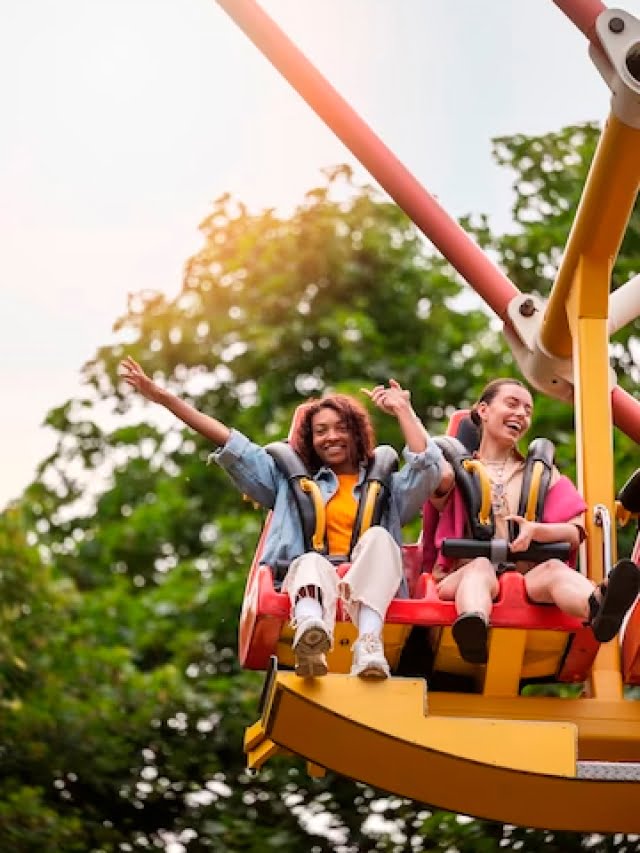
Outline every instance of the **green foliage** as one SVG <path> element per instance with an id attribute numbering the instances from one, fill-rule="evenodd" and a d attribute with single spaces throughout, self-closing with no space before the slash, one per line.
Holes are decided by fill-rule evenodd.
<path id="1" fill-rule="evenodd" d="M 219 198 L 202 226 L 203 247 L 186 265 L 182 290 L 174 299 L 155 293 L 136 294 L 116 326 L 118 344 L 102 347 L 84 369 L 88 394 L 54 409 L 46 419 L 59 441 L 19 505 L 0 517 L 1 602 L 0 700 L 0 850 L 109 852 L 167 845 L 172 839 L 188 851 L 341 850 L 423 850 L 582 849 L 582 839 L 494 825 L 437 812 L 331 775 L 322 780 L 307 781 L 298 762 L 275 760 L 256 779 L 245 773 L 241 746 L 244 729 L 255 717 L 262 676 L 238 670 L 236 634 L 245 578 L 264 517 L 233 491 L 221 470 L 206 464 L 211 449 L 198 437 L 141 406 L 119 383 L 116 366 L 126 352 L 196 406 L 262 441 L 286 435 L 293 408 L 306 397 L 332 388 L 352 393 L 393 376 L 412 390 L 415 404 L 430 429 L 439 430 L 452 408 L 471 402 L 488 377 L 518 372 L 483 312 L 461 308 L 462 283 L 448 264 L 435 256 L 404 215 L 369 187 L 355 186 L 346 166 L 331 171 L 288 219 L 269 211 L 254 215 L 228 197 Z M 497 159 L 516 173 L 515 234 L 493 236 L 482 218 L 472 225 L 478 241 L 494 251 L 519 288 L 547 292 L 595 142 L 596 130 L 587 125 L 538 138 L 515 137 L 497 141 Z M 573 453 L 571 416 L 561 404 L 539 401 L 537 431 L 555 436 L 562 461 L 570 465 Z M 378 440 L 398 445 L 397 424 L 375 411 Z M 622 276 L 637 268 L 637 246 L 630 237 L 618 267 Z M 626 371 L 629 337 L 622 339 L 617 365 Z"/>

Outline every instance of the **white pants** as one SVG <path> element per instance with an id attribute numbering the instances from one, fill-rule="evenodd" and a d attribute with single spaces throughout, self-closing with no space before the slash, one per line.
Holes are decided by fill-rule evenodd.
<path id="1" fill-rule="evenodd" d="M 368 529 L 359 540 L 352 553 L 350 567 L 342 579 L 338 578 L 336 570 L 330 561 L 318 553 L 308 552 L 295 559 L 291 564 L 283 582 L 282 591 L 288 593 L 293 610 L 299 590 L 310 585 L 321 589 L 323 617 L 331 634 L 335 626 L 337 597 L 342 600 L 352 622 L 357 625 L 360 604 L 368 606 L 384 620 L 389 605 L 399 589 L 403 576 L 403 566 L 401 549 L 387 530 L 377 525 Z"/>

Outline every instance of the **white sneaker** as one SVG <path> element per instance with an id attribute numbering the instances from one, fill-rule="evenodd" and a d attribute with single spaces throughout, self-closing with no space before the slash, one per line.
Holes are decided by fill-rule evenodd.
<path id="1" fill-rule="evenodd" d="M 310 617 L 299 621 L 292 645 L 295 657 L 295 673 L 301 677 L 314 677 L 326 675 L 328 670 L 325 654 L 331 646 L 331 636 L 323 620 Z"/>
<path id="2" fill-rule="evenodd" d="M 381 639 L 374 634 L 365 634 L 358 638 L 353 647 L 353 661 L 351 669 L 351 675 L 355 675 L 365 678 L 376 678 L 382 679 L 390 677 L 390 671 L 388 663 L 384 655 L 384 648 Z"/>
<path id="3" fill-rule="evenodd" d="M 321 653 L 317 655 L 304 655 L 296 654 L 295 659 L 295 674 L 302 678 L 317 677 L 326 676 L 328 669 L 325 653 Z"/>

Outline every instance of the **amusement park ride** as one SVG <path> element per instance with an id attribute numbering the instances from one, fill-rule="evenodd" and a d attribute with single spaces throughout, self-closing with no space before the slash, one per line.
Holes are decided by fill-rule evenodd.
<path id="1" fill-rule="evenodd" d="M 347 675 L 355 629 L 345 618 L 337 624 L 334 648 L 329 657 L 330 675 L 321 679 L 302 679 L 286 668 L 292 664 L 288 597 L 277 591 L 271 569 L 255 559 L 249 575 L 240 627 L 240 657 L 245 668 L 268 669 L 258 721 L 246 731 L 245 746 L 249 768 L 256 769 L 277 752 L 302 755 L 312 776 L 331 771 L 447 810 L 520 825 L 587 832 L 640 832 L 640 701 L 625 697 L 625 685 L 640 685 L 640 605 L 637 601 L 621 638 L 599 646 L 589 628 L 551 606 L 527 602 L 521 576 L 513 572 L 501 576 L 501 591 L 493 611 L 488 664 L 474 665 L 462 661 L 451 638 L 454 604 L 439 600 L 419 543 L 405 546 L 405 568 L 412 598 L 392 601 L 384 630 L 385 652 L 393 667 L 413 626 L 421 626 L 433 668 L 427 677 L 395 677 L 374 684 Z M 608 9 L 598 0 L 553 0 L 589 41 L 589 55 L 612 92 L 611 106 L 549 299 L 522 294 L 432 198 L 253 0 L 216 0 L 499 317 L 522 374 L 540 392 L 575 403 L 579 487 L 588 505 L 581 569 L 596 583 L 601 582 L 617 559 L 616 522 L 623 525 L 640 514 L 640 470 L 615 498 L 613 457 L 613 425 L 640 443 L 640 403 L 616 385 L 608 359 L 608 336 L 640 315 L 640 275 L 610 294 L 612 271 L 640 186 L 640 21 L 625 11 Z M 581 684 L 580 698 L 523 695 L 522 685 L 533 679 Z M 431 689 L 431 679 L 445 674 L 452 689 Z M 631 556 L 640 565 L 640 536 Z"/>

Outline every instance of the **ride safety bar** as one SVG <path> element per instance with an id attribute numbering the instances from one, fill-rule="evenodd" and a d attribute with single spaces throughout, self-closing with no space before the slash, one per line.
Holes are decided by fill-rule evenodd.
<path id="1" fill-rule="evenodd" d="M 533 543 L 524 551 L 512 552 L 506 539 L 494 539 L 487 541 L 460 539 L 444 539 L 441 548 L 441 553 L 446 557 L 458 559 L 472 559 L 476 557 L 487 557 L 495 566 L 504 563 L 514 563 L 523 561 L 539 563 L 549 559 L 556 558 L 566 562 L 570 553 L 570 544 L 565 542 L 555 543 Z"/>

